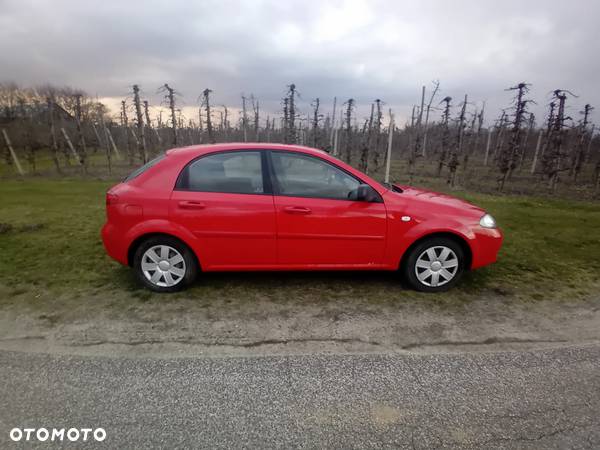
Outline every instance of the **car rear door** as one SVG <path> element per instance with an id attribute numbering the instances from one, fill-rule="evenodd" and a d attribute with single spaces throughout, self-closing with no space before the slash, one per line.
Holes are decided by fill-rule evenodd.
<path id="1" fill-rule="evenodd" d="M 365 268 L 382 266 L 386 235 L 386 210 L 383 201 L 377 202 L 355 201 L 348 199 L 348 193 L 358 187 L 360 180 L 329 162 L 311 155 L 287 151 L 271 151 L 269 155 L 271 172 L 273 177 L 274 200 L 277 219 L 277 252 L 279 264 L 287 268 Z"/>
<path id="2" fill-rule="evenodd" d="M 274 204 L 269 178 L 265 176 L 266 156 L 261 150 L 237 150 L 214 153 L 202 156 L 191 162 L 186 166 L 180 175 L 170 201 L 170 221 L 189 229 L 197 238 L 200 263 L 203 270 L 240 270 L 272 267 L 276 265 L 276 226 Z"/>

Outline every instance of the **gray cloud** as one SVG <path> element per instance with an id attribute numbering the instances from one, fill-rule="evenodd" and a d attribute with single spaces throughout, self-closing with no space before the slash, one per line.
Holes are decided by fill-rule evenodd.
<path id="1" fill-rule="evenodd" d="M 510 103 L 511 95 L 503 89 L 523 80 L 533 84 L 531 95 L 538 103 L 535 111 L 541 113 L 553 88 L 570 89 L 581 96 L 571 102 L 570 115 L 575 115 L 586 101 L 600 106 L 600 94 L 596 88 L 600 34 L 595 22 L 600 12 L 600 4 L 589 1 L 506 1 L 502 2 L 456 1 L 391 2 L 387 1 L 295 1 L 261 0 L 237 2 L 225 1 L 155 1 L 133 2 L 105 0 L 101 2 L 0 0 L 0 78 L 30 86 L 46 82 L 76 86 L 103 97 L 127 96 L 132 83 L 140 84 L 146 97 L 158 104 L 157 88 L 166 81 L 183 94 L 186 105 L 193 105 L 204 87 L 212 88 L 215 103 L 239 106 L 241 92 L 256 94 L 267 111 L 276 111 L 287 84 L 294 81 L 302 96 L 300 107 L 305 113 L 312 98 L 321 97 L 328 109 L 334 95 L 341 99 L 354 98 L 360 103 L 359 116 L 366 114 L 368 102 L 380 97 L 404 118 L 419 98 L 420 86 L 439 78 L 443 95 L 453 95 L 457 104 L 465 92 L 476 105 L 486 100 L 491 115 Z"/>

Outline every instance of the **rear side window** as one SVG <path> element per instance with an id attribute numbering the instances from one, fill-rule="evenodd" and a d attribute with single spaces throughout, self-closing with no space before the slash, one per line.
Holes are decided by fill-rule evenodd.
<path id="1" fill-rule="evenodd" d="M 140 175 L 159 162 L 163 159 L 164 159 L 166 155 L 162 154 L 157 157 L 147 162 L 147 163 L 135 170 L 123 180 L 123 182 L 127 182 L 135 178 Z"/>
<path id="2" fill-rule="evenodd" d="M 262 159 L 259 151 L 240 151 L 214 154 L 203 157 L 194 161 L 185 168 L 178 182 L 178 188 L 186 190 L 205 192 L 238 193 L 247 194 L 264 194 L 262 166 Z"/>

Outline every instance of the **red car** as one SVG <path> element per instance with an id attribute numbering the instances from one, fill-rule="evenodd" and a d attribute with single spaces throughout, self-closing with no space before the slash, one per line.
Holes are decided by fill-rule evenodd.
<path id="1" fill-rule="evenodd" d="M 465 270 L 474 269 L 495 262 L 502 242 L 502 234 L 489 214 L 472 204 L 452 197 L 407 186 L 385 186 L 323 151 L 294 145 L 251 143 L 229 143 L 225 144 L 194 146 L 170 150 L 135 171 L 106 194 L 107 221 L 102 230 L 103 242 L 109 255 L 123 264 L 132 266 L 139 280 L 151 290 L 162 292 L 176 291 L 192 283 L 200 271 L 315 270 L 378 270 L 399 271 L 411 286 L 421 291 L 434 292 L 446 290 L 457 282 Z"/>

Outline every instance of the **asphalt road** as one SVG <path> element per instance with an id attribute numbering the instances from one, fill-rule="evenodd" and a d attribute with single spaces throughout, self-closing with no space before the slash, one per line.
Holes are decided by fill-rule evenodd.
<path id="1" fill-rule="evenodd" d="M 600 448 L 600 347 L 591 345 L 529 352 L 423 355 L 400 354 L 154 359 L 58 356 L 0 351 L 0 448 L 51 448 L 49 442 L 12 442 L 8 436 L 11 428 L 103 427 L 108 435 L 103 442 L 69 443 L 70 448 L 401 448 Z"/>

